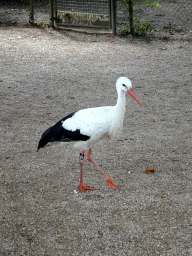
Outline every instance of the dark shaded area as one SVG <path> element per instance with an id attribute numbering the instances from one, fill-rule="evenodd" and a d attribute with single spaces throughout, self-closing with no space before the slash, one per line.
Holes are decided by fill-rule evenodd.
<path id="1" fill-rule="evenodd" d="M 18 6 L 29 5 L 30 3 L 30 1 L 28 0 L 16 0 L 18 1 L 14 0 L 10 0 L 8 1 L 4 0 L 0 2 L 3 4 L 8 6 L 12 5 L 10 6 L 15 6 L 13 5 Z"/>
<path id="2" fill-rule="evenodd" d="M 4 1 L 0 1 L 0 26 L 24 26 L 28 25 L 29 21 L 30 9 L 30 1 L 28 0 L 18 0 L 20 1 L 14 0 L 9 0 L 11 1 L 2 0 Z M 42 13 L 42 17 L 44 13 L 49 13 L 49 0 L 35 0 L 34 3 L 35 15 L 40 16 L 39 12 Z"/>

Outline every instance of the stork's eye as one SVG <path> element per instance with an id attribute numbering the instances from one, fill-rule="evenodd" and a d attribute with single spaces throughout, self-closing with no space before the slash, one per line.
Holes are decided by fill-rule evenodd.
<path id="1" fill-rule="evenodd" d="M 125 87 L 127 86 L 125 84 L 121 84 Z"/>

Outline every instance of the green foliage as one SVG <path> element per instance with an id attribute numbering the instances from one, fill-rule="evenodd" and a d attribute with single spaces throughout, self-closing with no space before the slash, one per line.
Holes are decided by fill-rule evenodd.
<path id="1" fill-rule="evenodd" d="M 150 23 L 144 20 L 143 22 L 138 16 L 135 16 L 134 23 L 134 27 L 135 35 L 140 36 L 145 36 L 145 35 L 147 31 L 151 31 L 151 27 Z"/>
<path id="2" fill-rule="evenodd" d="M 140 37 L 144 37 L 146 32 L 149 31 L 151 31 L 151 27 L 149 22 L 143 21 L 136 16 L 135 18 L 134 29 L 134 33 L 135 35 Z M 119 32 L 120 35 L 123 36 L 128 36 L 126 35 L 130 34 L 130 26 L 126 25 L 128 26 L 124 25 L 126 26 L 122 26 Z"/>
<path id="3" fill-rule="evenodd" d="M 39 24 L 38 24 L 40 28 L 44 29 L 46 25 L 46 24 L 45 20 L 41 20 L 43 21 L 39 22 Z"/>
<path id="4" fill-rule="evenodd" d="M 127 36 L 129 33 L 129 28 L 130 30 L 129 26 L 122 26 L 119 32 L 120 35 L 123 36 Z"/>
<path id="5" fill-rule="evenodd" d="M 158 1 L 154 3 L 150 2 L 152 1 L 146 0 L 132 0 L 132 5 L 134 6 L 137 2 L 142 3 L 142 2 L 151 6 L 152 7 L 156 7 L 160 8 L 161 7 L 159 3 L 159 1 Z M 128 8 L 130 1 L 131 0 L 121 0 L 122 3 Z"/>
<path id="6" fill-rule="evenodd" d="M 130 0 L 122 0 L 122 2 L 128 9 L 129 5 Z M 135 3 L 138 1 L 136 0 L 132 0 L 132 4 L 135 5 Z M 140 1 L 142 0 L 138 0 Z"/>
<path id="7" fill-rule="evenodd" d="M 154 7 L 161 8 L 160 4 L 158 3 L 160 2 L 157 2 L 153 3 L 149 1 L 146 1 L 144 2 L 153 8 Z"/>
<path id="8" fill-rule="evenodd" d="M 150 23 L 145 20 L 141 20 L 137 15 L 134 15 L 133 25 L 133 29 L 132 30 L 135 35 L 140 36 L 145 36 L 145 35 L 147 31 L 151 31 L 151 27 Z M 134 7 L 137 2 L 142 3 L 142 2 L 148 5 L 152 8 L 156 7 L 159 8 L 161 7 L 158 1 L 154 3 L 150 2 L 152 1 L 147 0 L 121 0 L 123 4 L 124 4 L 128 11 L 129 11 L 129 7 L 130 1 L 131 1 L 132 7 L 134 12 L 135 8 L 136 7 Z M 122 26 L 121 30 L 120 31 L 120 35 L 122 35 L 124 36 L 128 34 L 129 27 L 127 26 Z"/>

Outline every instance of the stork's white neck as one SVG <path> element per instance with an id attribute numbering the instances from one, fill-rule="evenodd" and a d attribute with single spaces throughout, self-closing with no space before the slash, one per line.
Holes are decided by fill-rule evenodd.
<path id="1" fill-rule="evenodd" d="M 111 137 L 115 137 L 121 133 L 122 132 L 123 124 L 125 113 L 126 104 L 125 91 L 119 90 L 118 92 L 117 90 L 118 96 L 117 103 L 114 107 L 114 111 L 112 120 L 111 125 L 109 130 L 109 134 Z"/>
<path id="2" fill-rule="evenodd" d="M 126 102 L 125 91 L 119 90 L 118 92 L 118 96 L 117 103 L 115 107 L 116 107 L 116 111 L 120 114 L 123 110 L 123 120 L 124 118 L 125 110 Z"/>

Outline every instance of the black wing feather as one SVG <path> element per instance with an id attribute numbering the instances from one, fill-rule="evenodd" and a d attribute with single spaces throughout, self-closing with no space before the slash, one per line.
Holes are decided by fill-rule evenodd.
<path id="1" fill-rule="evenodd" d="M 38 145 L 38 149 L 37 150 L 44 147 L 47 143 L 56 141 L 59 142 L 78 141 L 78 140 L 85 141 L 89 139 L 90 137 L 91 136 L 87 136 L 80 133 L 80 129 L 73 131 L 68 130 L 63 127 L 62 124 L 65 120 L 72 117 L 75 113 L 76 112 L 73 112 L 62 119 L 53 126 L 52 126 L 49 128 L 43 133 Z"/>

